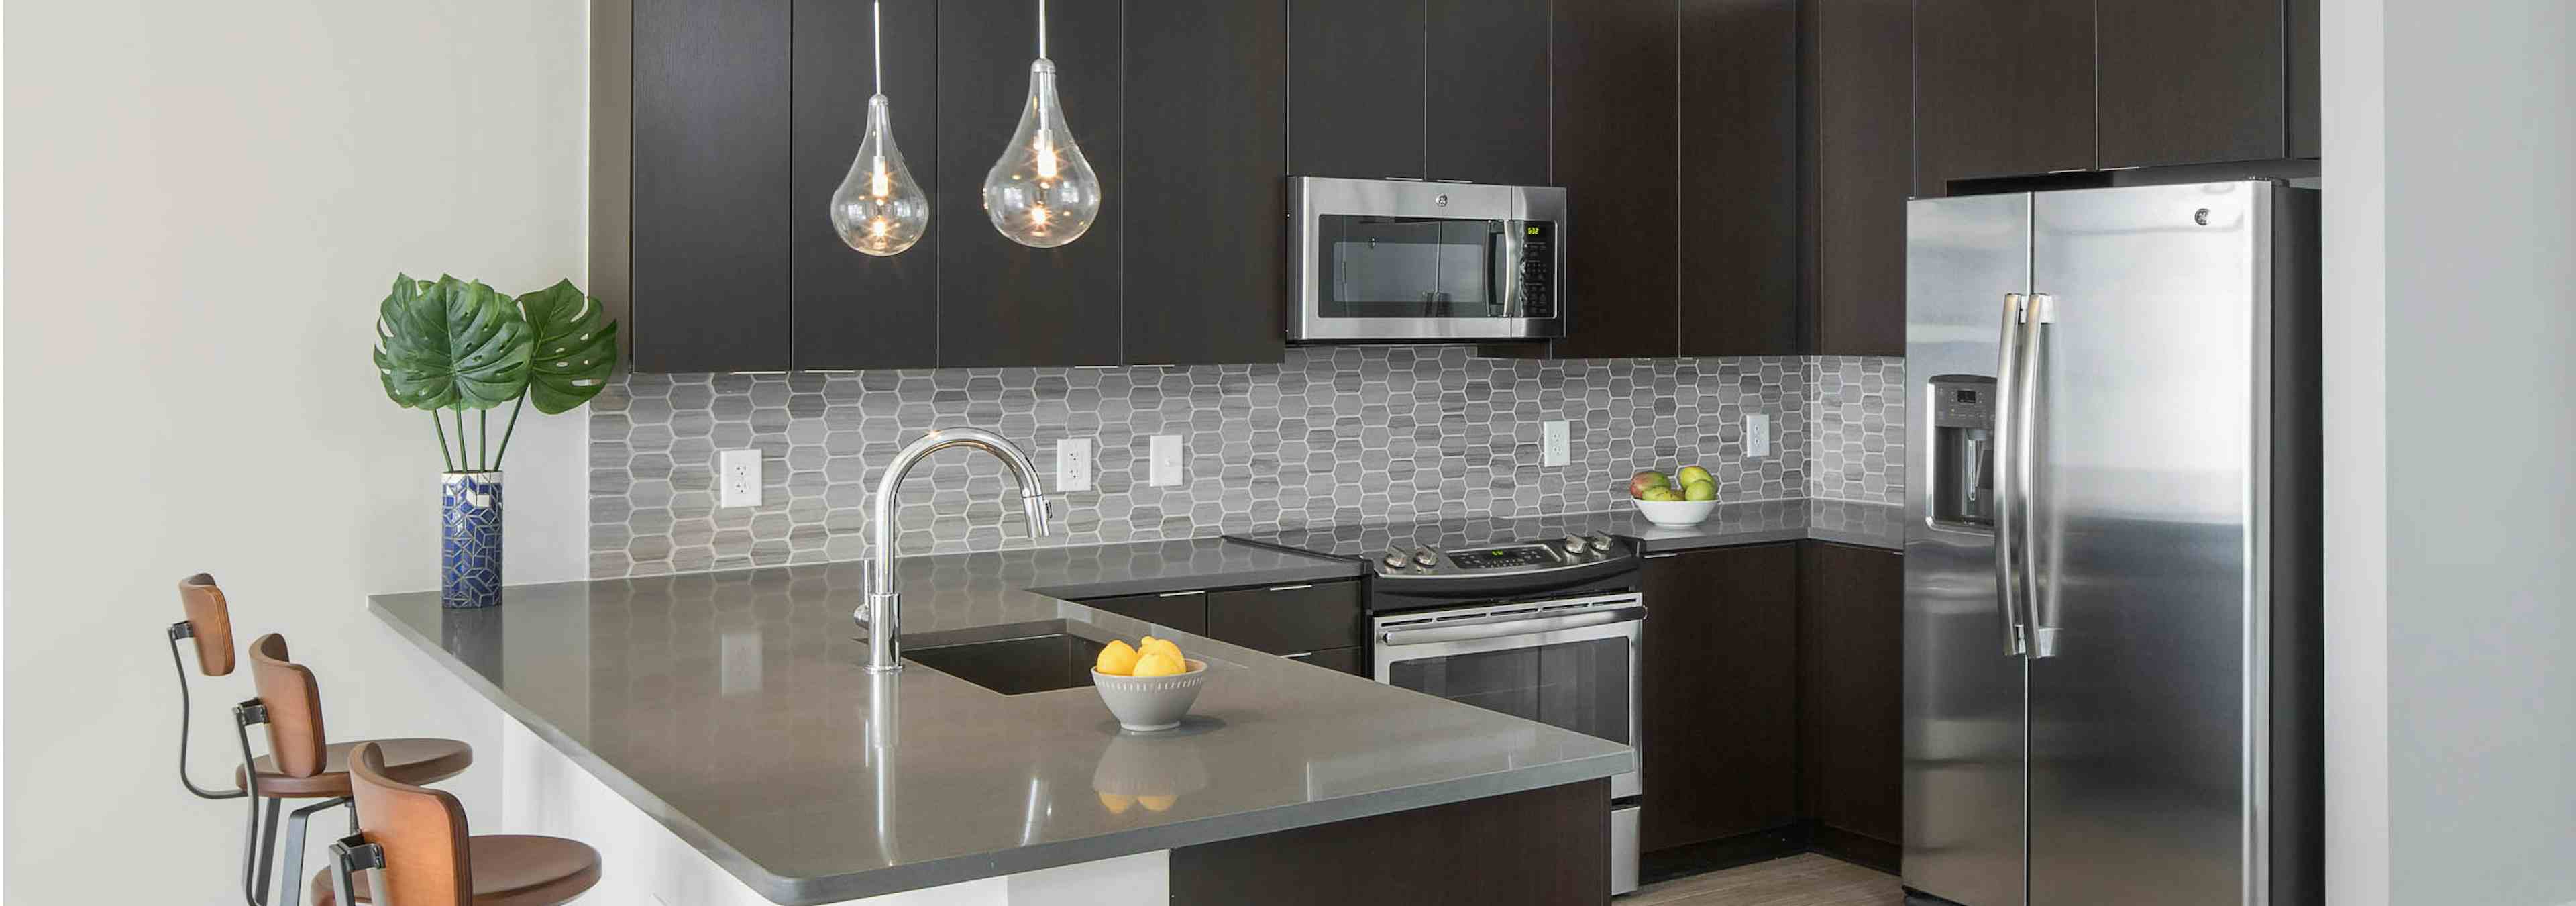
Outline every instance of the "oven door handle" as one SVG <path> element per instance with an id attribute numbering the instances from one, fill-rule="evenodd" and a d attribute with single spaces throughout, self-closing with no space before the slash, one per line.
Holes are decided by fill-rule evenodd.
<path id="1" fill-rule="evenodd" d="M 1645 619 L 1645 608 L 1636 606 L 1548 617 L 1525 618 L 1488 622 L 1385 630 L 1379 634 L 1379 642 L 1390 647 L 1455 642 L 1537 634 Z"/>

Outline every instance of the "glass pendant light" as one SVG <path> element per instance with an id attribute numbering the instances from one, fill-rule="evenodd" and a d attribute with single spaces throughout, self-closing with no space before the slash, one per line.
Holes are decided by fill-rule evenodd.
<path id="1" fill-rule="evenodd" d="M 875 33 L 876 91 L 868 100 L 866 132 L 851 169 L 832 195 L 830 216 L 833 226 L 847 245 L 872 256 L 892 256 L 913 247 L 925 234 L 930 215 L 929 200 L 907 167 L 891 136 L 888 99 L 882 92 L 881 4 L 872 3 L 872 28 Z"/>
<path id="2" fill-rule="evenodd" d="M 1056 95 L 1054 63 L 1046 57 L 1045 0 L 1039 0 L 1039 54 L 1030 67 L 1030 88 L 1023 116 L 1009 145 L 988 173 L 983 186 L 983 204 L 993 225 L 1004 236 L 1023 245 L 1044 248 L 1060 247 L 1080 237 L 1096 219 L 1103 198 L 1100 181 L 1075 142 Z"/>

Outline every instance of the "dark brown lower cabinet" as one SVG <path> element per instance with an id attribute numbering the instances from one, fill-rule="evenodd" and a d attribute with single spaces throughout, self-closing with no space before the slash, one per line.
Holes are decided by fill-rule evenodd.
<path id="1" fill-rule="evenodd" d="M 1646 784 L 1640 831 L 1640 849 L 1653 851 L 1790 825 L 1798 819 L 1798 544 L 1780 543 L 1655 555 L 1646 562 L 1643 582 L 1649 614 L 1643 654 L 1641 756 Z"/>
<path id="2" fill-rule="evenodd" d="M 1609 800 L 1606 780 L 1594 780 L 1250 837 L 1176 848 L 1169 853 L 1170 903 L 1174 906 L 1349 906 L 1353 904 L 1477 904 L 1481 906 L 1560 906 L 1609 903 Z"/>
<path id="3" fill-rule="evenodd" d="M 1208 625 L 1208 595 L 1200 590 L 1159 594 L 1145 594 L 1085 600 L 1081 602 L 1087 606 L 1192 634 L 1206 634 Z"/>
<path id="4" fill-rule="evenodd" d="M 1289 655 L 1292 659 L 1301 660 L 1316 666 L 1358 676 L 1367 677 L 1372 675 L 1370 665 L 1363 656 L 1361 647 L 1344 647 L 1316 651 L 1301 655 Z"/>
<path id="5" fill-rule="evenodd" d="M 1891 551 L 1808 540 L 1800 549 L 1800 794 L 1802 814 L 1818 826 L 1817 845 L 1866 863 L 1879 861 L 1891 867 L 1902 833 L 1902 555 Z"/>

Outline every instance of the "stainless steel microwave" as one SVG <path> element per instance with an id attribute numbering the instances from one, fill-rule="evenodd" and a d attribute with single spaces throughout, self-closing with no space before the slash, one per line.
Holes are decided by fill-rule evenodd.
<path id="1" fill-rule="evenodd" d="M 1562 188 L 1393 180 L 1292 177 L 1290 186 L 1296 239 L 1296 310 L 1288 331 L 1292 341 L 1439 341 L 1536 339 L 1565 336 L 1567 299 L 1565 290 L 1566 196 Z"/>

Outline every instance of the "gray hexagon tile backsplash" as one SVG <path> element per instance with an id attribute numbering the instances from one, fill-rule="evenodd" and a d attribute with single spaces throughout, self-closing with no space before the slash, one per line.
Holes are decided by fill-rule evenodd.
<path id="1" fill-rule="evenodd" d="M 1032 540 L 1006 495 L 1012 484 L 997 462 L 971 451 L 946 451 L 917 467 L 899 495 L 898 552 L 916 554 L 1162 539 L 1311 524 L 1580 512 L 1621 506 L 1625 479 L 1636 470 L 1703 463 L 1716 475 L 1725 501 L 1825 497 L 1892 502 L 1902 498 L 1903 361 L 1894 358 L 1802 357 L 1537 361 L 1472 357 L 1465 347 L 1359 346 L 1291 349 L 1282 363 L 1191 367 L 960 369 L 778 374 L 621 375 L 590 406 L 590 575 L 609 578 L 863 558 L 868 498 L 894 453 L 932 427 L 983 426 L 1024 446 L 1054 488 L 1055 443 L 1071 436 L 1094 439 L 1094 488 L 1060 497 L 1058 534 Z M 760 448 L 765 482 L 762 507 L 716 508 L 714 473 L 718 450 Z M 1154 434 L 1180 435 L 1185 451 L 1184 481 L 1168 488 L 1149 485 L 1148 451 Z M 1542 422 L 1570 421 L 1570 464 L 1541 468 Z M 1743 415 L 1770 415 L 1774 442 L 1767 458 L 1743 456 Z"/>

